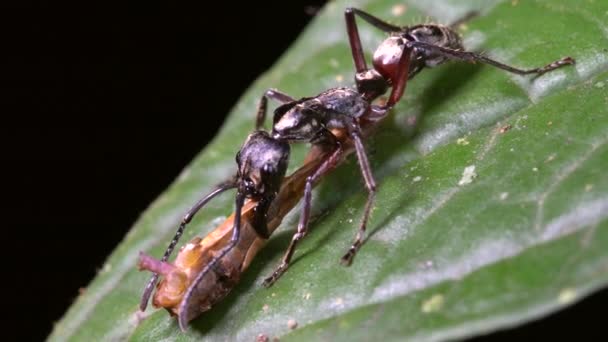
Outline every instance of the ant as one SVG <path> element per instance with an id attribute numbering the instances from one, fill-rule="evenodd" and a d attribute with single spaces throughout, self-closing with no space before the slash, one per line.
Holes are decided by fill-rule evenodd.
<path id="1" fill-rule="evenodd" d="M 256 128 L 260 128 L 265 118 L 268 98 L 284 103 L 274 111 L 273 124 L 271 135 L 276 139 L 292 142 L 309 142 L 314 145 L 322 145 L 333 151 L 327 155 L 316 171 L 307 178 L 302 211 L 297 229 L 280 263 L 271 276 L 264 280 L 263 285 L 269 288 L 288 268 L 297 243 L 307 234 L 310 214 L 312 187 L 326 173 L 337 166 L 345 151 L 343 146 L 349 139 L 353 143 L 368 195 L 360 225 L 352 245 L 341 259 L 341 263 L 347 266 L 351 264 L 363 241 L 376 190 L 376 185 L 363 142 L 362 125 L 383 119 L 389 111 L 402 97 L 408 81 L 425 67 L 432 68 L 452 59 L 489 64 L 506 71 L 520 75 L 535 74 L 540 75 L 566 65 L 574 64 L 574 59 L 566 57 L 542 67 L 526 70 L 510 66 L 473 52 L 465 51 L 459 35 L 453 28 L 458 22 L 450 26 L 427 24 L 400 27 L 389 24 L 357 8 L 346 8 L 345 13 L 346 26 L 356 71 L 355 78 L 356 90 L 348 88 L 333 88 L 314 96 L 290 101 L 291 97 L 276 90 L 268 90 L 261 99 L 256 120 Z M 390 35 L 376 50 L 373 56 L 373 69 L 367 67 L 355 19 L 355 15 Z M 387 103 L 381 106 L 371 103 L 386 92 L 391 87 Z"/>

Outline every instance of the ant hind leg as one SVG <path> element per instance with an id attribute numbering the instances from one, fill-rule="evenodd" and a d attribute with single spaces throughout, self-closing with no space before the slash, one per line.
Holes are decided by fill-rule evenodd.
<path id="1" fill-rule="evenodd" d="M 407 44 L 413 48 L 426 51 L 429 53 L 440 55 L 450 59 L 460 60 L 474 63 L 477 62 L 488 64 L 511 73 L 522 75 L 534 74 L 541 75 L 545 73 L 567 65 L 571 65 L 575 64 L 575 60 L 570 57 L 564 57 L 558 60 L 552 62 L 542 67 L 530 69 L 520 69 L 497 61 L 477 53 L 473 52 L 456 50 L 438 46 L 418 41 L 412 41 Z"/>

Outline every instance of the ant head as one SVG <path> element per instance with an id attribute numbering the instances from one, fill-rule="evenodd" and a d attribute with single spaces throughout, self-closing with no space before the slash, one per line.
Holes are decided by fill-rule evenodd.
<path id="1" fill-rule="evenodd" d="M 290 141 L 305 141 L 313 139 L 322 126 L 318 119 L 318 114 L 316 109 L 319 104 L 315 99 L 310 99 L 306 98 L 299 101 L 280 106 L 275 111 L 272 135 L 278 139 Z"/>
<path id="2" fill-rule="evenodd" d="M 238 168 L 239 189 L 249 197 L 262 197 L 276 194 L 280 187 L 281 182 L 286 173 L 290 152 L 290 148 L 287 142 L 270 137 L 268 133 L 264 131 L 257 131 L 249 135 L 236 157 Z"/>
<path id="3" fill-rule="evenodd" d="M 399 62 L 403 52 L 404 42 L 400 36 L 395 35 L 390 37 L 383 41 L 374 53 L 373 58 L 373 64 L 374 68 L 384 79 L 390 81 L 392 85 L 396 83 Z"/>

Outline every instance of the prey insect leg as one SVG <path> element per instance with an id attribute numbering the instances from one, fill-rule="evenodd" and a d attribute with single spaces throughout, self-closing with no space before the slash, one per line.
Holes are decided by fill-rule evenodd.
<path id="1" fill-rule="evenodd" d="M 343 151 L 342 147 L 336 142 L 335 149 L 319 166 L 312 175 L 307 177 L 305 186 L 302 210 L 297 229 L 297 231 L 293 236 L 291 241 L 279 265 L 274 271 L 271 276 L 267 277 L 263 282 L 263 286 L 268 287 L 272 286 L 288 268 L 297 244 L 308 232 L 308 225 L 310 217 L 310 212 L 312 200 L 312 190 L 314 183 L 323 176 L 327 172 L 337 166 Z"/>
<path id="2" fill-rule="evenodd" d="M 570 57 L 564 57 L 550 63 L 545 66 L 531 69 L 520 69 L 497 61 L 477 53 L 468 51 L 461 51 L 443 47 L 419 41 L 411 41 L 407 43 L 410 47 L 430 53 L 440 55 L 450 59 L 454 59 L 466 61 L 474 63 L 479 62 L 491 65 L 498 68 L 515 74 L 522 75 L 534 74 L 541 75 L 547 72 L 554 70 L 563 66 L 575 64 L 575 60 Z"/>
<path id="3" fill-rule="evenodd" d="M 200 199 L 184 216 L 173 238 L 164 253 L 161 262 L 166 262 L 170 256 L 183 233 L 187 225 L 193 218 L 199 210 L 203 207 L 211 200 L 221 193 L 225 191 L 236 187 L 236 180 L 234 178 L 219 185 L 210 193 Z M 151 277 L 146 286 L 140 302 L 140 310 L 145 311 L 151 295 L 159 276 L 159 274 L 155 272 Z"/>
<path id="4" fill-rule="evenodd" d="M 294 98 L 278 90 L 274 89 L 268 89 L 261 98 L 259 103 L 257 112 L 256 117 L 256 122 L 255 129 L 258 130 L 262 127 L 265 120 L 267 110 L 267 106 L 268 98 L 275 100 L 281 103 L 285 103 L 294 101 Z"/>

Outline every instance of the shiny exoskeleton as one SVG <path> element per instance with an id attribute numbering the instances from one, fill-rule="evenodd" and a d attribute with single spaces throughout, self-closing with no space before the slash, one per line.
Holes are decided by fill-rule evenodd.
<path id="1" fill-rule="evenodd" d="M 235 216 L 230 243 L 217 253 L 214 257 L 198 275 L 184 295 L 182 302 L 189 303 L 191 295 L 200 281 L 236 244 L 239 239 L 240 229 L 241 212 L 244 202 L 248 198 L 256 202 L 252 225 L 258 235 L 266 240 L 271 235 L 266 226 L 267 220 L 266 214 L 269 206 L 276 196 L 287 169 L 290 151 L 290 147 L 287 142 L 272 138 L 267 132 L 258 130 L 249 135 L 236 156 L 236 160 L 238 167 L 237 174 L 227 181 L 221 184 L 208 194 L 200 199 L 184 216 L 172 240 L 160 261 L 163 262 L 167 261 L 187 225 L 199 210 L 205 206 L 209 201 L 219 194 L 227 190 L 236 188 L 237 192 L 235 200 Z M 158 273 L 154 273 L 146 287 L 140 303 L 140 310 L 145 310 L 151 294 L 158 279 Z"/>

